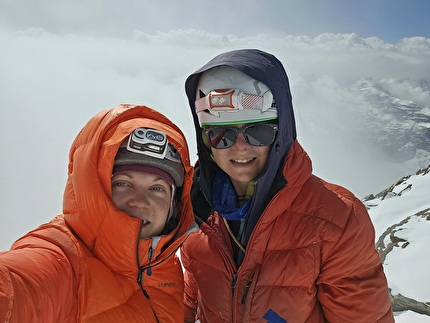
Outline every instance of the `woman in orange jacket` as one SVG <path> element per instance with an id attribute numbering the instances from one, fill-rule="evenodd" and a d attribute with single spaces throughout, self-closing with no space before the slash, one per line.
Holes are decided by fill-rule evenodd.
<path id="1" fill-rule="evenodd" d="M 182 269 L 176 252 L 193 228 L 193 216 L 189 193 L 193 171 L 190 165 L 188 148 L 183 132 L 168 119 L 156 111 L 144 106 L 121 105 L 115 108 L 103 111 L 94 116 L 79 133 L 72 145 L 69 156 L 68 177 L 64 195 L 63 213 L 17 240 L 10 250 L 0 254 L 0 322 L 183 322 L 183 282 Z"/>
<path id="2" fill-rule="evenodd" d="M 312 174 L 311 160 L 297 140 L 292 101 L 288 79 L 281 62 L 271 54 L 256 50 L 236 50 L 219 55 L 187 78 L 185 86 L 196 130 L 199 159 L 195 169 L 195 178 L 192 193 L 193 206 L 201 232 L 192 235 L 183 245 L 181 256 L 185 269 L 185 314 L 187 322 L 249 322 L 293 323 L 298 322 L 394 322 L 386 280 L 380 258 L 375 249 L 374 229 L 364 206 L 353 194 L 340 186 L 328 183 Z"/>

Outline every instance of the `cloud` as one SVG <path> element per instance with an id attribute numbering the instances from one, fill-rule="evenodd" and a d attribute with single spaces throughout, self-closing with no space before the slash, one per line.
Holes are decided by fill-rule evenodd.
<path id="1" fill-rule="evenodd" d="M 347 89 L 362 77 L 370 77 L 380 82 L 401 99 L 414 100 L 428 113 L 430 106 L 428 86 L 430 39 L 416 37 L 405 39 L 396 44 L 388 44 L 375 37 L 361 38 L 354 34 L 321 34 L 316 37 L 262 34 L 242 37 L 232 34 L 216 34 L 194 29 L 173 29 L 169 31 L 149 33 L 137 30 L 128 37 L 105 37 L 76 33 L 58 34 L 37 27 L 14 32 L 5 28 L 0 30 L 2 49 L 0 53 L 0 136 L 4 139 L 1 147 L 0 174 L 1 235 L 0 249 L 8 248 L 11 242 L 27 231 L 61 212 L 62 197 L 66 176 L 68 151 L 73 139 L 89 118 L 99 111 L 123 103 L 144 104 L 160 110 L 180 126 L 189 140 L 192 161 L 196 161 L 195 136 L 183 87 L 186 77 L 214 56 L 224 51 L 241 48 L 258 48 L 275 54 L 283 63 L 290 78 L 298 125 L 299 139 L 310 154 L 317 174 L 347 187 L 360 196 L 382 189 L 410 169 L 389 159 L 380 152 L 377 146 L 362 141 L 360 133 L 366 127 L 357 119 L 358 111 L 367 105 Z"/>

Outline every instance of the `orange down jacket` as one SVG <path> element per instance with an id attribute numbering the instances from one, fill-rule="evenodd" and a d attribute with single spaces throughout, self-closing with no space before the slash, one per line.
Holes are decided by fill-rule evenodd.
<path id="1" fill-rule="evenodd" d="M 312 174 L 311 160 L 297 140 L 294 113 L 288 77 L 280 61 L 271 54 L 255 49 L 241 49 L 220 54 L 187 78 L 185 88 L 194 122 L 199 160 L 196 166 L 192 197 L 195 216 L 201 231 L 190 236 L 182 247 L 182 259 L 185 270 L 185 293 L 184 302 L 186 321 L 243 323 L 248 322 L 280 323 L 323 322 L 394 322 L 386 280 L 380 258 L 375 248 L 374 229 L 364 205 L 349 191 L 339 186 L 328 183 Z M 212 192 L 214 174 L 220 171 L 203 139 L 195 108 L 196 94 L 200 95 L 199 84 L 200 75 L 209 69 L 225 65 L 230 66 L 267 85 L 272 92 L 278 115 L 278 132 L 269 152 L 265 168 L 253 182 L 253 194 L 238 238 L 247 251 L 236 248 L 219 213 L 213 210 Z"/>
<path id="2" fill-rule="evenodd" d="M 186 272 L 185 298 L 186 322 L 194 322 L 197 315 L 201 322 L 313 322 L 394 322 L 386 281 L 380 258 L 375 249 L 374 229 L 363 204 L 346 189 L 326 182 L 311 174 L 311 161 L 297 141 L 291 148 L 284 167 L 284 174 L 289 180 L 289 184 L 279 191 L 270 202 L 255 227 L 246 248 L 245 258 L 239 268 L 235 265 L 228 232 L 220 215 L 216 211 L 200 226 L 201 232 L 190 236 L 181 249 L 181 256 Z"/>
<path id="3" fill-rule="evenodd" d="M 143 106 L 121 105 L 113 109 L 100 112 L 89 121 L 73 142 L 69 155 L 68 178 L 64 195 L 63 214 L 27 234 L 13 244 L 11 250 L 0 254 L 0 322 L 183 322 L 183 281 L 182 270 L 176 252 L 187 236 L 193 221 L 193 216 L 189 193 L 193 171 L 190 166 L 188 148 L 183 134 L 170 120 L 152 109 Z M 179 224 L 169 235 L 139 241 L 141 220 L 131 217 L 117 209 L 111 202 L 111 174 L 116 153 L 121 142 L 137 127 L 154 127 L 167 133 L 168 139 L 178 150 L 185 168 L 184 183 L 178 205 Z"/>

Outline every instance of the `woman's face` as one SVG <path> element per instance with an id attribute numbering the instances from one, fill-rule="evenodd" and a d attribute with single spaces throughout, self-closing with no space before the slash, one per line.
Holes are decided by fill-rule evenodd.
<path id="1" fill-rule="evenodd" d="M 171 205 L 171 187 L 166 181 L 155 174 L 149 172 L 137 171 L 123 171 L 113 175 L 111 180 L 112 188 L 112 200 L 115 206 L 120 210 L 126 213 L 130 216 L 138 218 L 143 221 L 140 236 L 141 239 L 159 235 L 162 231 L 166 223 Z"/>
<path id="2" fill-rule="evenodd" d="M 270 145 L 266 146 L 252 146 L 245 141 L 243 134 L 239 134 L 236 143 L 232 146 L 230 148 L 222 149 L 211 148 L 215 162 L 222 170 L 230 176 L 233 185 L 238 195 L 245 195 L 249 182 L 256 178 L 262 171 L 266 163 L 271 147 Z M 235 125 L 233 127 L 239 128 L 244 125 Z"/>

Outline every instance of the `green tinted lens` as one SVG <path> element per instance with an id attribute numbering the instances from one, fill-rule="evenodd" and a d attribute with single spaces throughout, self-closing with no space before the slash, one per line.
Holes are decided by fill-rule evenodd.
<path id="1" fill-rule="evenodd" d="M 216 126 L 205 129 L 205 134 L 208 142 L 211 147 L 219 149 L 224 149 L 233 146 L 236 142 L 238 134 L 242 133 L 247 143 L 254 146 L 266 146 L 272 144 L 275 138 L 277 130 L 277 125 L 265 123 L 256 123 L 239 128 L 227 127 L 220 127 Z"/>
<path id="2" fill-rule="evenodd" d="M 276 125 L 272 124 L 265 124 L 253 124 L 245 127 L 243 132 L 246 140 L 250 145 L 257 146 L 265 146 L 269 145 L 274 141 L 277 129 Z"/>

